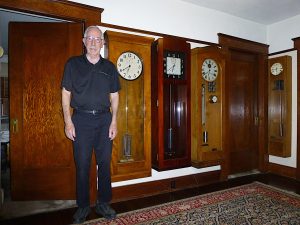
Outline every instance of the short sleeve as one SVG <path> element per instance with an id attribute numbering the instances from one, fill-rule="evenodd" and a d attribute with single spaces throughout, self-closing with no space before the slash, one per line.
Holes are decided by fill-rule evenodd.
<path id="1" fill-rule="evenodd" d="M 71 77 L 72 71 L 71 62 L 69 59 L 65 65 L 64 72 L 61 84 L 61 88 L 65 88 L 66 90 L 71 91 L 72 89 L 72 81 Z"/>
<path id="2" fill-rule="evenodd" d="M 113 93 L 118 92 L 121 88 L 120 82 L 119 79 L 119 74 L 117 70 L 113 64 L 112 75 L 112 79 L 113 77 L 110 89 L 110 92 Z"/>

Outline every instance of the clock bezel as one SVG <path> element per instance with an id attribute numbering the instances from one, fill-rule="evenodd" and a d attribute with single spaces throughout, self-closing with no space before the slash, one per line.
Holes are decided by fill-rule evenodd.
<path id="1" fill-rule="evenodd" d="M 121 77 L 126 80 L 131 81 L 133 81 L 139 78 L 143 73 L 144 67 L 142 57 L 139 56 L 138 53 L 131 51 L 125 51 L 121 53 L 118 57 L 116 63 L 117 70 L 120 76 Z M 129 78 L 121 73 L 119 69 L 119 60 L 122 55 L 127 54 L 125 53 L 129 54 L 128 53 L 132 54 L 138 58 L 141 63 L 141 67 L 142 67 L 140 71 L 137 76 L 133 78 L 134 79 Z"/>
<path id="2" fill-rule="evenodd" d="M 277 76 L 281 74 L 284 70 L 283 64 L 279 62 L 275 62 L 271 65 L 270 69 L 270 73 L 275 76 Z M 281 66 L 281 70 L 277 73 L 278 72 L 274 73 L 272 70 L 272 66 L 273 67 L 276 65 L 280 65 Z"/>
<path id="3" fill-rule="evenodd" d="M 178 79 L 185 79 L 185 70 L 186 54 L 183 52 L 178 51 L 164 50 L 163 55 L 163 73 L 165 78 Z M 180 74 L 178 75 L 179 74 L 168 73 L 168 67 L 169 69 L 167 62 L 167 57 L 176 58 L 176 59 L 180 59 L 180 64 L 181 62 L 180 69 Z"/>
<path id="4" fill-rule="evenodd" d="M 216 80 L 218 78 L 220 69 L 217 60 L 216 60 L 212 58 L 205 58 L 202 63 L 201 68 L 201 75 L 204 80 L 208 82 L 212 82 Z M 212 61 L 217 67 L 217 70 L 216 75 L 213 80 L 204 77 L 203 71 L 203 67 L 206 61 L 208 61 L 208 60 Z"/>

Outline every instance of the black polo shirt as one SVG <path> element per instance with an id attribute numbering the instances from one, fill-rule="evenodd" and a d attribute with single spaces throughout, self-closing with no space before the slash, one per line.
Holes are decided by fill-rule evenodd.
<path id="1" fill-rule="evenodd" d="M 71 107 L 84 110 L 99 110 L 108 109 L 110 106 L 110 93 L 116 92 L 120 90 L 119 75 L 113 63 L 108 60 L 101 57 L 99 61 L 95 64 L 90 63 L 85 55 L 71 57 L 68 61 L 65 66 L 64 73 L 61 85 L 63 87 L 67 90 L 71 92 L 72 96 L 71 101 Z"/>

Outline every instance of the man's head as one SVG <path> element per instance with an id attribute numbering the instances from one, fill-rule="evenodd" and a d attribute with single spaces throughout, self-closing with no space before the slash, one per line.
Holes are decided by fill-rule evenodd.
<path id="1" fill-rule="evenodd" d="M 103 46 L 103 37 L 102 32 L 98 26 L 89 26 L 85 31 L 83 39 L 83 42 L 87 50 L 87 54 L 93 56 L 95 56 L 100 55 L 100 51 Z"/>

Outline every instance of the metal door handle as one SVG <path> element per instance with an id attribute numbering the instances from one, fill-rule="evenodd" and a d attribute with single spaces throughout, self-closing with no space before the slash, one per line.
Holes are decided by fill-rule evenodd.
<path id="1" fill-rule="evenodd" d="M 11 122 L 12 129 L 12 133 L 17 133 L 18 131 L 18 119 L 12 119 Z"/>

